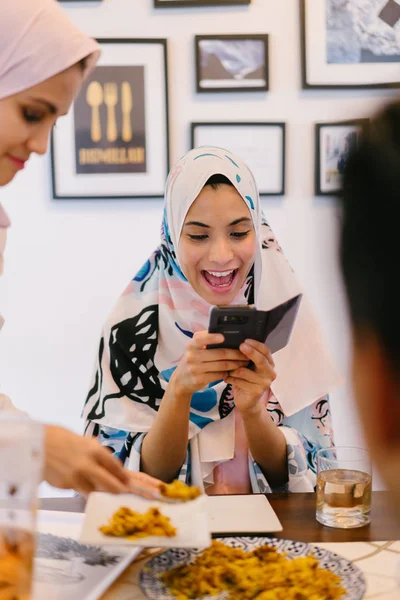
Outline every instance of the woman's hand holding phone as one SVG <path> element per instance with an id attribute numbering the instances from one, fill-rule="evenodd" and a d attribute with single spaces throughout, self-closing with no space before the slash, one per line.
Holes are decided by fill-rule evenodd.
<path id="1" fill-rule="evenodd" d="M 184 354 L 180 362 L 171 379 L 172 380 L 177 394 L 189 396 L 205 387 L 211 383 L 220 380 L 225 380 L 228 376 L 229 372 L 235 372 L 249 364 L 249 358 L 239 350 L 226 348 L 208 349 L 207 346 L 217 344 L 221 344 L 224 340 L 223 334 L 213 334 L 206 331 L 201 331 L 195 333 L 188 345 Z"/>
<path id="2" fill-rule="evenodd" d="M 264 343 L 253 340 L 246 339 L 244 343 L 240 345 L 240 351 L 247 359 L 253 363 L 252 369 L 246 368 L 246 366 L 239 367 L 229 372 L 228 377 L 224 378 L 225 382 L 232 385 L 235 402 L 235 405 L 244 417 L 248 415 L 252 416 L 264 408 L 261 400 L 263 395 L 270 387 L 276 376 L 273 359 L 269 349 Z"/>

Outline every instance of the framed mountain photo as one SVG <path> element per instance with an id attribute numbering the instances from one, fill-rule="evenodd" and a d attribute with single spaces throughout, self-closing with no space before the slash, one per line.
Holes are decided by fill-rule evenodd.
<path id="1" fill-rule="evenodd" d="M 267 34 L 247 34 L 229 35 L 200 35 L 195 37 L 196 69 L 196 86 L 197 92 L 243 92 L 268 91 L 269 85 L 268 45 L 269 38 Z"/>

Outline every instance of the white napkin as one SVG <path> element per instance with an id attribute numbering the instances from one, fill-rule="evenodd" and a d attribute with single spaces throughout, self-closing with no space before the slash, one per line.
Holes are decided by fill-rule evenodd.
<path id="1" fill-rule="evenodd" d="M 214 484 L 213 470 L 217 465 L 234 457 L 235 443 L 235 425 L 234 412 L 232 411 L 227 417 L 219 421 L 211 423 L 197 435 L 192 438 L 190 442 L 191 456 L 192 480 L 193 484 L 198 485 L 203 491 L 205 482 L 206 486 Z"/>

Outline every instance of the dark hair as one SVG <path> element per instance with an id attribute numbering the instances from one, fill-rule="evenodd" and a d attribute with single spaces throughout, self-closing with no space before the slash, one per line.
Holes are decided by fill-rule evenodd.
<path id="1" fill-rule="evenodd" d="M 85 71 L 87 66 L 87 61 L 88 57 L 85 57 L 80 60 L 79 60 L 77 64 L 81 69 L 83 71 Z"/>
<path id="2" fill-rule="evenodd" d="M 217 190 L 219 186 L 223 184 L 231 186 L 233 186 L 232 182 L 225 176 L 221 174 L 214 174 L 214 175 L 210 177 L 207 181 L 205 185 L 209 185 L 213 188 L 211 189 Z"/>
<path id="3" fill-rule="evenodd" d="M 365 127 L 358 148 L 351 153 L 345 170 L 342 198 L 343 215 L 340 256 L 349 302 L 351 316 L 355 331 L 370 330 L 380 339 L 389 358 L 395 363 L 400 364 L 400 286 L 397 280 L 400 260 L 400 101 L 389 105 Z"/>

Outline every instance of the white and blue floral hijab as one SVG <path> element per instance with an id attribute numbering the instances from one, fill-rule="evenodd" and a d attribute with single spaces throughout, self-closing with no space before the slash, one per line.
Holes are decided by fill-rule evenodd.
<path id="1" fill-rule="evenodd" d="M 104 328 L 99 348 L 94 379 L 82 414 L 87 421 L 118 430 L 147 433 L 152 425 L 172 373 L 178 364 L 194 331 L 207 329 L 210 306 L 190 286 L 179 264 L 179 239 L 187 212 L 209 178 L 217 173 L 223 175 L 231 181 L 248 207 L 253 220 L 258 246 L 255 263 L 237 302 L 255 303 L 260 309 L 269 309 L 287 300 L 302 291 L 269 226 L 263 218 L 258 190 L 252 173 L 240 159 L 227 150 L 214 147 L 200 147 L 189 152 L 172 168 L 166 184 L 165 207 L 160 244 L 133 279 L 118 301 Z M 274 355 L 277 377 L 272 387 L 274 393 L 286 415 L 292 415 L 327 394 L 337 383 L 337 374 L 325 348 L 316 319 L 304 297 L 288 346 Z M 234 449 L 234 433 L 233 420 L 228 418 L 235 404 L 231 387 L 223 382 L 218 382 L 192 395 L 189 437 L 197 440 L 203 475 L 217 463 L 232 458 Z"/>

